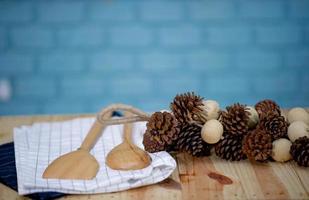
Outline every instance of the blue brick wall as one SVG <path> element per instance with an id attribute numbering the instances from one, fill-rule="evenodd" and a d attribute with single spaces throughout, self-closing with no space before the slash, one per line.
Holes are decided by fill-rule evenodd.
<path id="1" fill-rule="evenodd" d="M 80 113 L 97 111 L 102 107 L 114 102 L 128 103 L 148 111 L 166 109 L 174 96 L 179 92 L 194 91 L 208 99 L 216 99 L 224 106 L 239 101 L 246 104 L 252 104 L 263 98 L 272 98 L 284 107 L 309 106 L 309 0 L 141 0 L 91 0 L 87 1 L 72 0 L 39 1 L 35 0 L 2 0 L 0 4 L 0 79 L 10 80 L 12 88 L 12 98 L 7 102 L 0 102 L 0 115 L 16 114 Z"/>

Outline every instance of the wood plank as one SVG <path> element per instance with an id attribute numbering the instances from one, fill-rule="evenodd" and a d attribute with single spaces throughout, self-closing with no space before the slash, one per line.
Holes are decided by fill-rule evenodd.
<path id="1" fill-rule="evenodd" d="M 10 188 L 2 184 L 0 184 L 0 200 L 18 199 L 28 199 L 28 198 L 20 196 L 19 196 L 17 192 Z"/>
<path id="2" fill-rule="evenodd" d="M 274 169 L 272 163 L 256 163 L 252 165 L 256 175 L 258 181 L 263 193 L 264 193 L 265 199 L 288 199 L 289 195 L 285 186 L 281 181 L 279 177 L 278 178 L 274 172 Z"/>
<path id="3" fill-rule="evenodd" d="M 288 163 L 292 166 L 291 167 L 295 172 L 299 180 L 306 191 L 306 194 L 309 195 L 309 178 L 308 171 L 309 169 L 304 167 L 300 167 L 294 162 L 290 162 L 292 163 Z"/>
<path id="4" fill-rule="evenodd" d="M 226 199 L 246 199 L 247 197 L 241 183 L 237 173 L 237 171 L 234 166 L 235 164 L 235 162 L 229 162 L 225 160 L 223 160 L 216 156 L 211 156 L 210 158 L 214 166 L 219 173 L 223 174 L 228 177 L 229 177 L 233 180 L 233 184 L 227 185 L 224 186 L 223 191 L 223 195 L 225 198 Z"/>
<path id="5" fill-rule="evenodd" d="M 246 161 L 240 161 L 233 165 L 231 166 L 234 168 L 235 168 L 237 174 L 240 180 L 240 183 L 244 189 L 244 192 L 248 200 L 249 199 L 265 199 L 265 197 L 262 191 L 261 185 L 259 183 L 252 165 L 251 164 L 248 160 L 244 160 Z"/>
<path id="6" fill-rule="evenodd" d="M 130 190 L 116 193 L 89 195 L 68 195 L 62 199 L 130 199 L 134 200 L 139 199 L 188 199 L 192 200 L 197 199 L 295 199 L 309 199 L 309 172 L 308 168 L 299 167 L 296 163 L 292 162 L 284 163 L 277 163 L 273 162 L 265 164 L 250 163 L 249 161 L 229 162 L 221 159 L 215 156 L 200 158 L 195 158 L 183 153 L 175 155 L 178 166 L 171 177 L 160 183 Z M 22 125 L 29 125 L 35 122 L 52 121 L 60 121 L 72 119 L 78 117 L 87 117 L 95 115 L 60 115 L 28 116 L 18 116 L 0 117 L 0 144 L 12 141 L 13 128 Z M 0 183 L 0 199 L 25 199 L 25 197 L 21 197 L 14 191 Z M 232 180 L 232 184 L 227 185 L 221 183 L 216 179 L 209 176 L 210 173 L 226 176 Z"/>
<path id="7" fill-rule="evenodd" d="M 306 190 L 300 180 L 295 171 L 295 167 L 300 168 L 301 167 L 293 165 L 291 164 L 293 163 L 290 162 L 286 163 L 272 163 L 272 167 L 274 172 L 278 178 L 282 181 L 281 182 L 285 187 L 291 198 L 296 199 L 308 199 L 308 193 L 306 193 Z M 305 176 L 309 176 L 309 170 L 307 169 Z"/>

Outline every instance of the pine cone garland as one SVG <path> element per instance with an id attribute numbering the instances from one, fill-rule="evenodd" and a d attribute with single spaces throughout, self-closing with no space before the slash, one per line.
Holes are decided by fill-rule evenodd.
<path id="1" fill-rule="evenodd" d="M 309 167 L 309 138 L 305 136 L 300 138 L 299 138 L 293 143 L 291 147 L 290 152 L 293 158 L 297 163 L 300 166 Z"/>
<path id="2" fill-rule="evenodd" d="M 171 113 L 167 112 L 155 112 L 150 118 L 147 124 L 146 125 L 147 129 L 144 135 L 143 142 L 146 151 L 151 152 L 155 152 L 165 150 L 176 140 L 179 132 L 178 122 L 174 116 Z"/>
<path id="3" fill-rule="evenodd" d="M 186 124 L 181 128 L 177 141 L 177 146 L 179 150 L 185 151 L 190 154 L 197 157 L 202 156 L 208 156 L 210 155 L 211 145 L 210 145 L 203 141 L 203 140 L 201 136 L 201 127 L 193 124 Z"/>
<path id="4" fill-rule="evenodd" d="M 237 137 L 230 135 L 232 134 L 225 133 L 224 136 L 224 138 L 218 142 L 215 146 L 215 152 L 217 156 L 223 159 L 234 161 L 238 161 L 241 160 L 246 159 L 246 155 L 243 153 L 242 146 L 242 137 Z"/>
<path id="5" fill-rule="evenodd" d="M 242 105 L 238 103 L 235 104 L 227 107 L 227 111 L 222 111 L 220 115 L 220 120 L 224 128 L 224 131 L 236 136 L 242 136 L 247 134 L 249 129 L 248 125 L 249 117 L 250 113 L 249 112 L 244 105 Z"/>
<path id="6" fill-rule="evenodd" d="M 267 114 L 269 112 L 273 112 L 277 114 L 279 116 L 281 115 L 281 111 L 279 105 L 275 102 L 274 101 L 269 99 L 264 99 L 266 100 L 263 100 L 259 102 L 255 105 L 255 108 L 258 113 L 260 117 L 264 114 Z"/>
<path id="7" fill-rule="evenodd" d="M 194 94 L 194 92 L 188 93 L 190 92 L 182 94 L 176 96 L 170 106 L 170 107 L 176 118 L 181 124 L 185 124 L 194 121 L 200 124 L 204 124 L 207 120 L 206 119 L 207 114 L 205 110 L 201 107 L 203 107 L 203 98 L 199 96 Z"/>
<path id="8" fill-rule="evenodd" d="M 267 134 L 265 130 L 260 129 L 256 129 L 252 131 L 248 134 L 248 135 L 244 137 L 243 142 L 243 148 L 242 146 L 243 151 L 247 156 L 249 159 L 262 162 L 267 160 L 271 155 L 272 151 L 272 146 L 271 135 Z"/>
<path id="9" fill-rule="evenodd" d="M 287 137 L 287 135 L 288 123 L 286 122 L 284 117 L 279 115 L 275 112 L 269 112 L 267 113 L 262 115 L 258 126 L 260 129 L 264 129 L 267 133 L 271 135 L 273 141 L 277 139 Z"/>

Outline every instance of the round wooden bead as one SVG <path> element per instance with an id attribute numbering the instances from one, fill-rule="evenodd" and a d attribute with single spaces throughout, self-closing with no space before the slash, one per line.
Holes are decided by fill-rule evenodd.
<path id="1" fill-rule="evenodd" d="M 288 135 L 289 139 L 293 142 L 297 139 L 301 137 L 305 136 L 309 137 L 309 126 L 305 123 L 302 121 L 296 121 L 292 123 L 291 123 L 288 128 Z"/>
<path id="2" fill-rule="evenodd" d="M 219 121 L 215 119 L 210 119 L 212 120 L 207 121 L 204 125 L 201 131 L 201 135 L 203 140 L 208 143 L 210 144 L 214 144 L 218 142 L 221 138 L 223 133 L 223 126 Z"/>
<path id="3" fill-rule="evenodd" d="M 247 111 L 250 113 L 249 118 L 248 124 L 249 128 L 253 128 L 258 124 L 259 120 L 259 116 L 257 112 L 254 107 L 250 106 L 246 106 Z"/>
<path id="4" fill-rule="evenodd" d="M 280 138 L 280 139 L 273 141 L 272 146 L 273 144 L 272 153 L 272 158 L 276 161 L 281 162 L 285 162 L 291 159 L 290 148 L 292 144 L 289 140 L 284 138 Z"/>
<path id="5" fill-rule="evenodd" d="M 291 109 L 288 113 L 288 121 L 291 123 L 295 121 L 302 121 L 306 123 L 307 124 L 309 124 L 309 114 L 305 109 L 298 107 Z"/>
<path id="6" fill-rule="evenodd" d="M 204 107 L 203 105 L 203 109 L 206 111 L 207 115 L 206 118 L 207 120 L 214 119 L 218 119 L 219 115 L 220 107 L 218 102 L 213 100 L 205 100 L 207 101 L 203 101 Z"/>

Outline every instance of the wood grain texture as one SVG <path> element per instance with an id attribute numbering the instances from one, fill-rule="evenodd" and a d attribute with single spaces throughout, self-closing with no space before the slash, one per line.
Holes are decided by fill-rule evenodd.
<path id="1" fill-rule="evenodd" d="M 192 200 L 197 199 L 309 199 L 309 169 L 297 166 L 294 162 L 283 163 L 271 162 L 264 164 L 251 163 L 247 160 L 238 162 L 229 162 L 221 159 L 215 156 L 200 158 L 194 158 L 186 154 L 182 153 L 174 156 L 177 162 L 177 168 L 171 176 L 163 182 L 152 185 L 121 192 L 105 194 L 87 195 L 68 195 L 62 199 L 98 199 L 102 200 L 107 199 L 124 199 L 128 200 L 145 199 L 149 200 L 154 199 L 188 199 Z M 13 128 L 22 125 L 45 121 L 60 121 L 72 119 L 78 117 L 87 117 L 95 115 L 68 115 L 66 116 L 32 116 L 10 117 L 0 117 L 0 144 L 12 141 L 12 136 Z M 0 199 L 23 199 L 26 197 L 20 197 L 17 193 L 3 185 L 0 184 Z M 223 175 L 231 180 L 233 184 L 223 184 L 221 175 Z M 209 173 L 218 174 L 214 176 Z"/>

